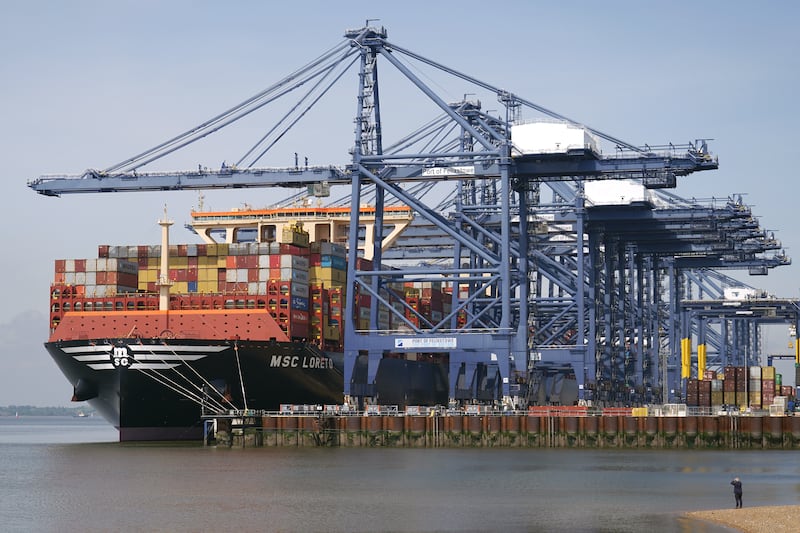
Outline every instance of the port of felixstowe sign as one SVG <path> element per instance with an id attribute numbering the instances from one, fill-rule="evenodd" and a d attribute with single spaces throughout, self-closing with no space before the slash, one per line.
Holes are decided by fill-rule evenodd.
<path id="1" fill-rule="evenodd" d="M 446 167 L 432 167 L 423 169 L 422 176 L 432 177 L 437 176 L 464 175 L 471 176 L 475 174 L 475 166 L 448 166 Z"/>
<path id="2" fill-rule="evenodd" d="M 448 337 L 415 337 L 411 338 L 395 338 L 395 349 L 453 349 L 457 347 L 456 338 Z"/>

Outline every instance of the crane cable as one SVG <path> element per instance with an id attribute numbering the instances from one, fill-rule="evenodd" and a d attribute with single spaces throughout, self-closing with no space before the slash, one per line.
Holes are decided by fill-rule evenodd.
<path id="1" fill-rule="evenodd" d="M 110 173 L 138 167 L 164 156 L 205 136 L 262 107 L 274 99 L 268 100 L 259 104 L 259 102 L 297 78 L 317 67 L 350 45 L 348 41 L 343 41 L 314 60 L 273 85 L 235 106 L 189 130 L 178 135 L 152 148 L 105 169 L 102 173 Z M 313 72 L 305 79 L 301 79 L 293 86 L 279 95 L 280 96 L 318 76 L 320 72 Z M 223 121 L 226 121 L 211 131 L 204 133 L 202 132 Z M 164 152 L 163 151 L 181 141 L 185 142 L 172 149 Z M 150 158 L 141 163 L 141 159 Z M 246 109 L 252 106 L 256 106 L 251 109 Z M 159 155 L 151 156 L 163 152 Z"/>

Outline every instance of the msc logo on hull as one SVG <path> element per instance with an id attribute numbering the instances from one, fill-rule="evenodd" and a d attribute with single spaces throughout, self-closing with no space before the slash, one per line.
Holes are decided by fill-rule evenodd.
<path id="1" fill-rule="evenodd" d="M 111 357 L 113 366 L 117 368 L 121 367 L 126 368 L 130 367 L 130 366 L 133 361 L 133 357 L 129 353 L 126 345 L 121 347 L 117 346 L 113 348 L 112 357 Z"/>

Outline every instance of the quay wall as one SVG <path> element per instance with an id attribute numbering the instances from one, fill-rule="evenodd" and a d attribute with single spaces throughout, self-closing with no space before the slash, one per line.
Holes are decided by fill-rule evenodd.
<path id="1" fill-rule="evenodd" d="M 357 447 L 482 448 L 505 447 L 540 448 L 716 449 L 800 449 L 800 416 L 564 416 L 548 416 L 528 414 L 405 416 L 368 415 L 358 416 L 326 415 L 293 415 L 275 414 L 234 419 L 217 417 L 214 441 L 217 445 L 240 447 Z"/>

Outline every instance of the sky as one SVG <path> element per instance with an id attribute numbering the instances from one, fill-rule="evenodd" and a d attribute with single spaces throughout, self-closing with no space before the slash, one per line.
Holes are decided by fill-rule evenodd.
<path id="1" fill-rule="evenodd" d="M 0 302 L 0 405 L 68 405 L 72 390 L 46 352 L 48 297 L 55 259 L 96 257 L 98 244 L 156 244 L 161 237 L 157 222 L 166 207 L 175 221 L 172 242 L 198 242 L 183 226 L 199 200 L 197 192 L 87 194 L 52 198 L 34 194 L 27 182 L 44 174 L 78 174 L 89 168 L 103 169 L 153 146 L 208 119 L 268 87 L 340 42 L 346 29 L 362 27 L 368 19 L 387 29 L 389 41 L 634 145 L 683 144 L 703 137 L 719 160 L 719 170 L 681 177 L 675 193 L 686 198 L 723 198 L 741 194 L 766 229 L 773 231 L 795 263 L 754 279 L 736 271 L 726 273 L 781 297 L 800 297 L 800 232 L 796 231 L 797 178 L 792 157 L 797 154 L 800 68 L 797 2 L 676 1 L 665 3 L 614 0 L 561 2 L 541 1 L 476 2 L 471 0 L 424 2 L 293 1 L 79 1 L 7 0 L 0 3 L 0 176 L 5 187 L 0 270 L 5 290 Z M 307 116 L 308 126 L 261 162 L 265 166 L 291 166 L 295 151 L 315 164 L 347 165 L 352 142 L 357 80 L 355 76 L 331 94 L 332 104 Z M 237 160 L 273 124 L 254 117 L 233 133 L 175 157 L 155 169 L 189 169 Z M 407 96 L 409 86 L 386 84 L 384 126 L 388 137 L 398 138 L 439 113 Z M 214 209 L 272 204 L 294 190 L 206 191 L 204 205 Z M 424 78 L 447 102 L 460 99 L 471 90 L 456 83 Z M 786 348 L 787 330 L 770 328 L 765 341 Z M 485 110 L 501 108 L 491 95 L 481 97 Z M 389 67 L 381 67 L 382 80 L 393 78 Z"/>

